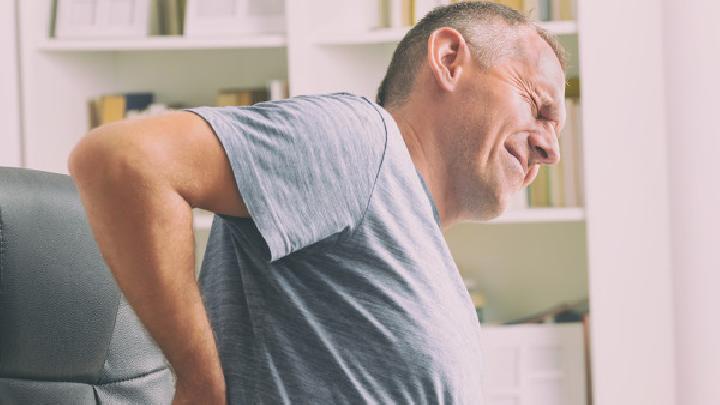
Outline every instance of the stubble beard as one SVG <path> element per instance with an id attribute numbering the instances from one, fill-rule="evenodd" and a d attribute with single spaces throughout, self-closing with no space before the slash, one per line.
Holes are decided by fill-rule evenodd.
<path id="1" fill-rule="evenodd" d="M 501 193 L 502 191 L 500 173 L 484 173 L 477 166 L 478 159 L 475 153 L 479 148 L 471 142 L 458 142 L 454 155 L 458 158 L 452 160 L 450 166 L 451 178 L 454 178 L 456 198 L 460 220 L 489 220 L 497 217 L 504 211 L 506 203 Z"/>

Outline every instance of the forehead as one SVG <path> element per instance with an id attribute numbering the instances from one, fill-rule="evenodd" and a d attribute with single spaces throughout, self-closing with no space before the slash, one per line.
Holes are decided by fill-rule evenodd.
<path id="1" fill-rule="evenodd" d="M 565 76 L 559 61 L 549 44 L 537 34 L 533 28 L 528 28 L 522 30 L 518 36 L 516 46 L 517 51 L 510 62 L 516 65 L 517 72 L 521 75 L 524 80 L 533 85 L 543 98 L 548 97 L 559 103 L 564 99 L 565 81 Z"/>

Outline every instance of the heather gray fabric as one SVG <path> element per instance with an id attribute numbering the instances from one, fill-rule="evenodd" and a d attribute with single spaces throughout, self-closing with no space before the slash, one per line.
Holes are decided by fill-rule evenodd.
<path id="1" fill-rule="evenodd" d="M 201 288 L 216 336 L 227 384 L 229 404 L 481 404 L 480 383 L 479 325 L 473 306 L 439 228 L 437 211 L 390 114 L 369 100 L 348 94 L 331 94 L 264 103 L 249 107 L 202 107 L 191 109 L 212 126 L 229 157 L 240 190 L 252 219 L 215 216 L 201 272 Z"/>
<path id="2" fill-rule="evenodd" d="M 14 168 L 0 168 L 0 404 L 170 404 L 174 391 L 172 374 L 162 353 L 149 336 L 120 292 L 95 243 L 74 185 L 68 176 Z"/>

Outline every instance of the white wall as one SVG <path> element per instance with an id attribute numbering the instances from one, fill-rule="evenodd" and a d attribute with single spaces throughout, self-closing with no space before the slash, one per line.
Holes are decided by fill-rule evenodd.
<path id="1" fill-rule="evenodd" d="M 684 405 L 720 404 L 720 385 L 717 380 L 720 375 L 720 325 L 717 320 L 720 307 L 720 257 L 717 232 L 720 228 L 720 188 L 717 163 L 720 150 L 720 100 L 720 26 L 716 18 L 720 13 L 720 2 L 708 0 L 664 0 L 664 24 L 668 142 L 673 264 L 675 274 L 677 381 L 677 403 Z"/>
<path id="2" fill-rule="evenodd" d="M 0 62 L 0 97 L 0 166 L 21 166 L 21 143 L 18 90 L 18 68 L 17 63 L 15 1 L 9 0 L 1 0 L 0 5 Z"/>
<path id="3" fill-rule="evenodd" d="M 652 404 L 657 405 L 675 404 L 673 294 L 670 249 L 670 234 L 667 171 L 667 144 L 664 97 L 662 8 L 653 0 L 604 0 L 600 1 L 580 1 L 578 20 L 582 85 L 585 171 L 586 205 L 591 317 L 591 341 L 596 405 Z"/>

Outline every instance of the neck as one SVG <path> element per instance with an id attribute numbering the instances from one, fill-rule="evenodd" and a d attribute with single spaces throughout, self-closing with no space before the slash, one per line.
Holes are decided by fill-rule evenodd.
<path id="1" fill-rule="evenodd" d="M 450 187 L 451 183 L 448 168 L 441 144 L 441 139 L 436 135 L 440 133 L 426 117 L 432 116 L 409 106 L 406 105 L 388 110 L 397 124 L 415 167 L 422 176 L 429 189 L 440 217 L 441 229 L 445 230 L 458 221 L 460 216 Z"/>

